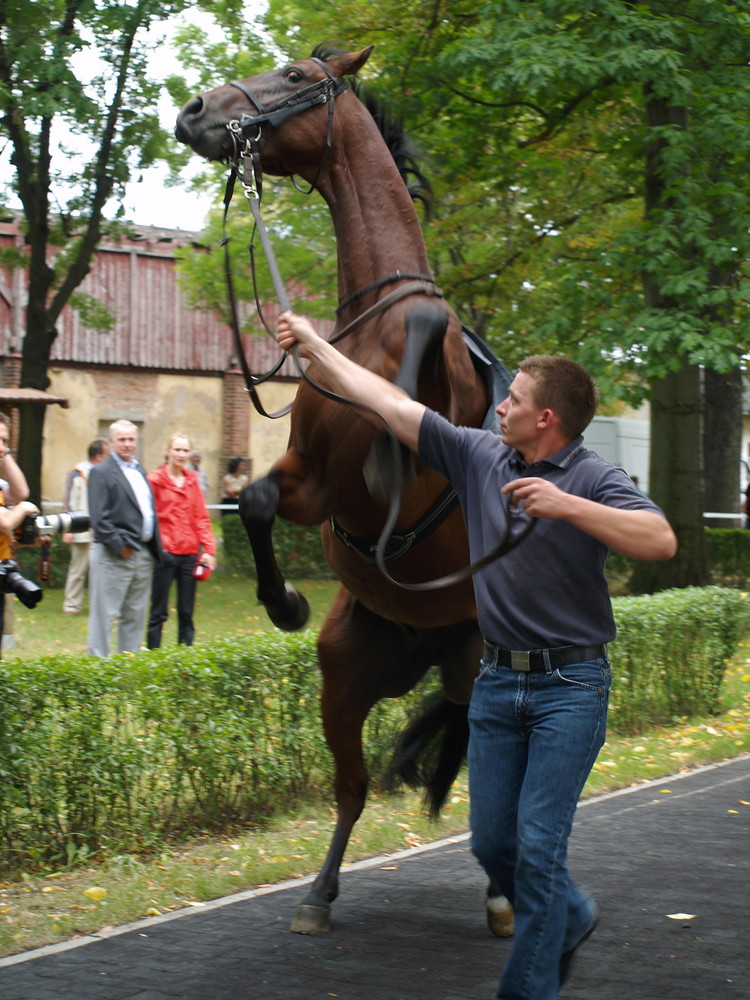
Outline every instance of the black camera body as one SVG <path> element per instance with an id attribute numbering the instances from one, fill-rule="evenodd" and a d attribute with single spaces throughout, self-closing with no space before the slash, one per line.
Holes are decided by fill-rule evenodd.
<path id="1" fill-rule="evenodd" d="M 47 539 L 58 533 L 80 533 L 90 529 L 90 519 L 88 515 L 80 511 L 72 511 L 54 515 L 30 514 L 26 516 L 21 524 L 14 532 L 17 543 L 21 545 L 34 545 L 38 539 Z"/>
<path id="2" fill-rule="evenodd" d="M 0 560 L 0 593 L 14 594 L 27 608 L 34 608 L 42 598 L 43 594 L 42 588 L 35 583 L 25 578 L 21 573 L 17 562 L 13 559 Z"/>

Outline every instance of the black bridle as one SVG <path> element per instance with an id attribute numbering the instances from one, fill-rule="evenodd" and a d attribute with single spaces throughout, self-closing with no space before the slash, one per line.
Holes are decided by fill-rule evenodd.
<path id="1" fill-rule="evenodd" d="M 278 126 L 291 117 L 316 105 L 329 103 L 349 86 L 343 78 L 335 77 L 322 60 L 312 57 L 312 61 L 321 67 L 326 74 L 325 78 L 278 102 L 269 108 L 265 108 L 257 96 L 243 82 L 231 81 L 230 85 L 240 90 L 258 111 L 256 116 L 244 115 L 239 124 L 243 132 L 267 122 L 273 126 Z M 329 120 L 333 116 L 332 107 L 329 111 Z"/>

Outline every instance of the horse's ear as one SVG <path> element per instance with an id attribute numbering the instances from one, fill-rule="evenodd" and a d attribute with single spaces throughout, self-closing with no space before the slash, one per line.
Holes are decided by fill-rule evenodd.
<path id="1" fill-rule="evenodd" d="M 330 62 L 337 63 L 339 67 L 335 74 L 342 77 L 355 74 L 364 66 L 373 50 L 375 45 L 371 45 L 358 52 L 342 53 Z"/>

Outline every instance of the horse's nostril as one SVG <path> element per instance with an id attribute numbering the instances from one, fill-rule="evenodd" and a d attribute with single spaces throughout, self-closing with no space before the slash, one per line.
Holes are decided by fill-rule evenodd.
<path id="1" fill-rule="evenodd" d="M 203 100 L 201 96 L 197 96 L 193 98 L 184 106 L 182 114 L 195 117 L 201 113 L 203 109 Z"/>
<path id="2" fill-rule="evenodd" d="M 192 134 L 192 127 L 204 110 L 204 103 L 201 96 L 196 96 L 183 106 L 178 115 L 174 134 L 177 140 L 188 145 Z"/>

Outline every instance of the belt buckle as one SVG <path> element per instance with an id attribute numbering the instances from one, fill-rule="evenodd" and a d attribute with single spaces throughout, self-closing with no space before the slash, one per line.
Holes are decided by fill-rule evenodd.
<path id="1" fill-rule="evenodd" d="M 530 651 L 511 650 L 511 669 L 515 671 L 530 672 Z"/>

